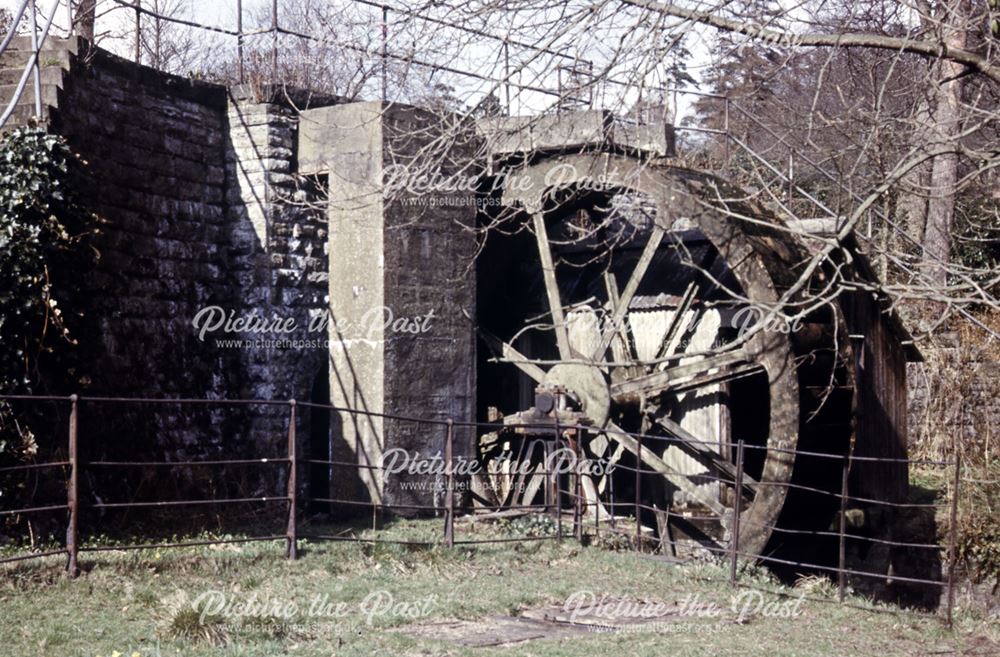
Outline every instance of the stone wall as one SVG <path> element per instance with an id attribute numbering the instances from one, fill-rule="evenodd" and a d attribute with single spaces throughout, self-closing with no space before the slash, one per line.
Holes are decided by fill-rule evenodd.
<path id="1" fill-rule="evenodd" d="M 416 199 L 388 194 L 381 188 L 383 167 L 398 162 L 476 177 L 471 165 L 477 139 L 471 125 L 463 132 L 435 122 L 454 120 L 414 108 L 367 103 L 336 105 L 334 99 L 296 99 L 285 90 L 250 93 L 167 75 L 84 46 L 85 55 L 73 56 L 51 124 L 88 163 L 87 200 L 104 222 L 98 244 L 101 262 L 89 275 L 90 325 L 84 360 L 94 365 L 87 395 L 206 399 L 296 399 L 391 415 L 469 421 L 474 416 L 474 195 L 422 194 Z M 287 448 L 289 405 L 211 405 L 145 404 L 127 407 L 86 403 L 80 423 L 87 458 L 160 460 L 283 457 Z M 445 447 L 445 426 L 298 408 L 296 425 L 301 457 L 378 464 L 381 451 L 394 446 L 426 456 L 439 456 Z M 440 502 L 441 490 L 404 491 L 397 479 L 366 478 L 364 468 L 353 472 L 310 465 L 302 480 L 320 498 L 332 490 L 388 503 L 433 505 Z M 273 496 L 284 487 L 285 469 L 184 470 L 175 489 L 233 496 Z M 300 167 L 300 125 L 306 125 L 332 147 L 323 167 Z M 279 332 L 228 331 L 220 326 L 200 334 L 195 317 L 205 325 L 243 317 L 294 328 Z M 456 454 L 471 451 L 471 430 L 456 430 Z M 359 121 L 339 131 L 328 119 L 335 114 Z M 115 485 L 111 477 L 91 482 L 94 494 Z M 451 134 L 466 135 L 443 149 L 439 139 Z M 343 319 L 363 335 L 342 335 Z M 163 495 L 158 484 L 145 486 L 150 496 Z M 442 161 L 416 161 L 425 152 Z"/>
<path id="2" fill-rule="evenodd" d="M 327 281 L 327 234 L 323 195 L 295 175 L 298 112 L 283 102 L 258 102 L 248 93 L 236 88 L 231 97 L 228 110 L 227 166 L 229 227 L 228 268 L 234 292 L 223 307 L 238 314 L 252 312 L 262 317 L 294 321 L 295 328 L 292 332 L 236 336 L 267 341 L 238 351 L 239 387 L 230 395 L 247 399 L 313 399 L 317 379 L 327 376 L 326 331 L 309 329 L 326 310 Z M 256 407 L 249 415 L 248 430 L 252 436 L 267 437 L 273 454 L 284 451 L 289 412 L 286 407 Z M 310 410 L 300 410 L 298 428 L 303 437 L 310 433 Z M 216 343 L 232 336 L 220 334 Z M 328 403 L 328 396 L 313 400 Z"/>
<path id="3" fill-rule="evenodd" d="M 313 190 L 298 185 L 295 176 L 296 113 L 284 102 L 259 102 L 238 91 L 155 72 L 95 49 L 72 60 L 50 128 L 64 136 L 87 163 L 88 179 L 83 186 L 89 204 L 102 219 L 99 265 L 86 275 L 90 291 L 89 334 L 83 337 L 92 383 L 84 395 L 207 399 L 309 399 L 319 372 L 325 373 L 325 336 L 307 332 L 310 319 L 325 308 L 327 271 L 325 217 L 315 209 Z M 286 454 L 289 408 L 273 406 L 182 406 L 175 404 L 128 406 L 88 403 L 82 408 L 81 427 L 87 457 L 166 459 L 278 457 Z M 192 323 L 200 310 L 217 306 L 222 313 L 294 320 L 297 330 L 279 335 L 215 332 L 200 337 Z M 274 495 L 283 485 L 284 472 L 276 467 L 265 473 L 244 471 L 211 482 L 214 494 Z M 238 348 L 224 341 L 243 338 L 285 341 Z M 299 434 L 308 436 L 310 413 L 299 411 Z M 196 471 L 181 474 L 195 484 L 212 478 Z"/>
<path id="4" fill-rule="evenodd" d="M 229 232 L 226 202 L 225 134 L 227 97 L 224 89 L 168 76 L 131 64 L 95 49 L 74 59 L 50 127 L 67 138 L 72 148 L 86 161 L 89 178 L 82 187 L 91 208 L 102 218 L 101 234 L 96 244 L 101 256 L 97 269 L 86 276 L 90 292 L 89 334 L 82 337 L 86 362 L 93 363 L 91 388 L 80 393 L 90 395 L 170 397 L 205 397 L 209 390 L 224 391 L 237 385 L 231 355 L 198 340 L 189 323 L 200 308 L 230 299 L 233 291 L 226 263 Z M 206 409 L 182 409 L 178 407 L 87 407 L 82 410 L 81 431 L 94 438 L 85 447 L 89 456 L 113 452 L 118 456 L 144 451 L 151 445 L 168 446 L 173 458 L 202 455 L 232 429 L 230 422 Z M 207 440 L 188 429 L 192 416 L 211 427 Z"/>

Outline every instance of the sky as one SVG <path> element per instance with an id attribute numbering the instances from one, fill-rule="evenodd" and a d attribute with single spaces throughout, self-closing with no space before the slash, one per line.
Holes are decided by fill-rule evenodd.
<path id="1" fill-rule="evenodd" d="M 101 46 L 124 57 L 132 57 L 135 12 L 127 4 L 133 0 L 98 0 L 98 33 L 105 33 Z M 141 0 L 144 7 L 152 7 L 154 2 L 165 3 L 180 10 L 176 15 L 201 23 L 234 30 L 236 26 L 236 0 Z M 491 77 L 501 77 L 502 69 L 498 61 L 499 45 L 481 39 L 444 60 L 456 69 L 477 71 Z M 554 97 L 527 90 L 514 89 L 511 111 L 515 114 L 534 114 L 551 105 Z M 472 78 L 442 74 L 441 79 L 456 87 L 456 96 L 464 100 L 480 98 L 496 84 Z M 511 77 L 516 81 L 549 87 L 555 87 L 554 65 L 551 60 L 538 60 L 520 75 Z M 270 0 L 243 0 L 244 31 L 268 25 L 254 25 L 253 16 L 262 17 L 266 24 Z M 699 63 L 706 60 L 708 49 L 703 29 L 692 30 L 687 45 L 692 51 L 692 72 L 697 79 Z M 40 14 L 44 15 L 55 2 L 59 3 L 52 33 L 58 35 L 65 34 L 67 22 L 66 0 L 36 0 Z M 235 59 L 235 38 L 196 31 L 198 35 L 217 43 L 222 57 L 228 56 L 230 48 Z M 688 113 L 695 97 L 682 95 L 677 98 L 678 112 L 682 115 Z M 19 0 L 0 0 L 0 6 L 13 12 L 19 5 Z M 635 101 L 634 97 L 622 97 L 622 106 Z M 517 61 L 518 53 L 512 48 L 511 59 Z M 498 26 L 490 32 L 500 34 L 502 29 Z M 593 47 L 598 50 L 602 45 L 598 39 Z M 502 87 L 498 96 L 504 97 Z M 330 0 L 335 3 L 347 0 Z M 520 56 L 529 58 L 523 51 Z"/>

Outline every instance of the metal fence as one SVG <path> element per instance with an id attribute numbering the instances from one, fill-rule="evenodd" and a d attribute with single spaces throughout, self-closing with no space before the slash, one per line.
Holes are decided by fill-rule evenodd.
<path id="1" fill-rule="evenodd" d="M 690 550 L 693 545 L 672 537 L 655 539 L 643 523 L 643 515 L 657 514 L 668 522 L 697 520 L 689 512 L 651 506 L 642 489 L 661 474 L 643 466 L 642 449 L 662 449 L 681 440 L 676 437 L 629 433 L 639 446 L 634 465 L 620 461 L 615 467 L 635 475 L 631 490 L 617 496 L 613 487 L 597 500 L 584 494 L 582 443 L 572 435 L 593 428 L 566 424 L 517 426 L 552 437 L 543 439 L 546 456 L 560 449 L 558 462 L 547 458 L 533 472 L 544 476 L 543 503 L 508 504 L 499 509 L 460 503 L 456 495 L 463 483 L 456 478 L 455 436 L 457 427 L 474 432 L 494 430 L 505 425 L 407 417 L 291 400 L 222 400 L 0 395 L 3 402 L 54 403 L 69 408 L 66 430 L 66 459 L 1 467 L 0 474 L 43 473 L 47 481 L 65 483 L 65 501 L 0 510 L 0 519 L 45 514 L 65 514 L 65 546 L 0 558 L 1 564 L 65 554 L 69 573 L 78 573 L 80 553 L 283 540 L 288 559 L 298 558 L 300 540 L 404 543 L 415 546 L 454 546 L 573 538 L 594 543 L 612 535 L 635 551 Z M 961 461 L 916 461 L 781 450 L 794 455 L 825 459 L 842 473 L 840 490 L 826 490 L 799 483 L 760 482 L 836 501 L 836 530 L 806 530 L 768 524 L 764 529 L 776 535 L 803 536 L 837 543 L 836 564 L 745 552 L 740 546 L 741 525 L 751 522 L 741 507 L 743 495 L 734 495 L 729 544 L 699 544 L 698 549 L 728 563 L 731 583 L 738 586 L 741 561 L 829 574 L 837 579 L 838 599 L 844 601 L 849 577 L 899 582 L 933 588 L 947 595 L 946 618 L 951 623 L 957 566 L 957 522 Z M 80 454 L 80 407 L 87 406 L 170 405 L 212 407 L 264 407 L 287 410 L 287 450 L 283 453 L 234 459 L 159 461 L 83 459 Z M 381 478 L 386 464 L 316 458 L 298 453 L 302 442 L 295 430 L 300 407 L 410 422 L 444 434 L 444 468 L 443 502 L 432 504 L 401 504 L 390 501 L 321 494 L 299 485 L 300 469 L 311 466 L 331 467 L 357 477 L 363 470 Z M 191 509 L 203 506 L 262 505 L 283 506 L 284 532 L 258 536 L 118 545 L 81 545 L 81 511 L 123 509 Z M 284 495 L 114 501 L 82 499 L 80 482 L 85 473 L 118 468 L 210 468 L 224 466 L 243 466 L 279 470 L 284 476 Z M 853 495 L 848 488 L 848 476 L 853 462 L 880 461 L 949 469 L 950 493 L 946 501 L 921 502 L 877 500 Z M 373 514 L 438 516 L 442 522 L 439 539 L 417 540 L 359 536 L 351 531 L 331 534 L 300 527 L 303 504 L 320 503 L 335 509 L 369 508 Z M 946 544 L 861 535 L 848 530 L 847 511 L 851 503 L 884 508 L 947 512 L 950 518 Z M 865 542 L 891 549 L 931 551 L 947 564 L 944 577 L 903 575 L 852 568 L 847 559 L 847 545 Z M 460 529 L 458 519 L 487 520 L 512 514 L 547 516 L 552 520 L 548 533 L 477 537 Z M 712 448 L 731 447 L 735 466 L 733 479 L 708 473 L 698 477 L 743 490 L 744 462 L 751 451 L 776 448 L 739 442 L 730 444 L 704 443 Z"/>

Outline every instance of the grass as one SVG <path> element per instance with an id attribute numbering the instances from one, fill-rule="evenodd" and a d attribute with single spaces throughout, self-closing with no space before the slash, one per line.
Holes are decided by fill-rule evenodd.
<path id="1" fill-rule="evenodd" d="M 941 620 L 851 597 L 846 605 L 837 604 L 829 581 L 806 577 L 793 587 L 781 586 L 762 570 L 745 570 L 738 590 L 729 589 L 725 567 L 712 562 L 672 565 L 635 554 L 581 546 L 568 539 L 563 542 L 506 543 L 494 546 L 418 548 L 406 545 L 303 542 L 302 557 L 293 563 L 283 559 L 283 545 L 270 543 L 87 553 L 81 556 L 86 571 L 73 581 L 61 574 L 62 558 L 0 567 L 0 638 L 9 657 L 44 655 L 122 657 L 161 655 L 271 657 L 278 655 L 328 656 L 377 655 L 535 655 L 541 657 L 600 654 L 741 656 L 766 653 L 770 657 L 857 655 L 996 654 L 1000 637 L 994 623 L 959 611 L 953 631 L 946 628 Z M 668 603 L 687 601 L 723 610 L 717 617 L 695 615 L 671 628 L 620 634 L 590 633 L 578 636 L 535 640 L 512 647 L 470 648 L 432 638 L 410 638 L 399 629 L 442 619 L 487 619 L 537 605 L 558 604 L 580 591 Z M 797 617 L 736 616 L 731 609 L 733 595 L 758 595 L 774 609 L 805 594 Z M 396 521 L 377 533 L 384 538 L 438 538 L 440 522 Z"/>

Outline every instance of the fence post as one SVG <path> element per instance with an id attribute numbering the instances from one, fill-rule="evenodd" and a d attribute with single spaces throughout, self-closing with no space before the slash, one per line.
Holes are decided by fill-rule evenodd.
<path id="1" fill-rule="evenodd" d="M 563 538 L 563 523 L 562 504 L 560 480 L 560 472 L 561 468 L 556 468 L 553 486 L 555 500 L 556 529 L 557 541 L 561 542 Z M 560 437 L 561 433 L 558 420 L 558 415 L 559 406 L 557 401 L 555 413 L 555 438 L 554 443 L 556 452 L 559 456 L 557 462 L 561 465 L 563 460 Z M 546 462 L 544 466 L 550 473 L 554 463 L 550 457 Z"/>
<path id="2" fill-rule="evenodd" d="M 584 511 L 583 507 L 582 474 L 581 470 L 582 464 L 581 458 L 582 454 L 580 439 L 580 432 L 577 430 L 577 440 L 575 441 L 574 458 L 575 471 L 574 482 L 574 492 L 575 496 L 574 505 L 574 523 L 575 537 L 578 542 L 582 542 L 583 538 L 583 521 Z"/>
<path id="3" fill-rule="evenodd" d="M 552 509 L 552 475 L 550 466 L 551 458 L 551 448 L 548 441 L 542 441 L 543 451 L 543 458 L 544 460 L 542 465 L 545 484 L 544 489 L 543 500 L 544 510 L 547 515 Z"/>
<path id="4" fill-rule="evenodd" d="M 600 537 L 600 513 L 601 509 L 600 500 L 600 495 L 598 491 L 595 491 L 594 514 L 595 512 L 594 531 L 595 531 L 594 542 L 597 543 Z"/>
<path id="5" fill-rule="evenodd" d="M 69 397 L 71 404 L 68 432 L 68 455 L 70 471 L 67 493 L 67 503 L 69 515 L 66 540 L 68 557 L 67 568 L 70 577 L 76 577 L 79 571 L 78 566 L 78 512 L 79 508 L 78 495 L 78 472 L 79 466 L 78 443 L 78 396 L 74 394 Z"/>
<path id="6" fill-rule="evenodd" d="M 287 492 L 288 500 L 287 541 L 287 558 L 293 560 L 297 559 L 297 467 L 296 412 L 296 400 L 292 398 L 289 402 L 288 457 L 288 477 Z"/>
<path id="7" fill-rule="evenodd" d="M 846 582 L 846 514 L 848 494 L 850 459 L 849 455 L 845 456 L 842 475 L 841 500 L 840 508 L 839 529 L 838 584 L 838 601 L 843 602 L 845 596 Z"/>
<path id="8" fill-rule="evenodd" d="M 955 579 L 957 564 L 957 516 L 960 479 L 961 455 L 956 451 L 954 478 L 950 514 L 949 549 L 947 612 L 947 624 L 950 628 L 953 623 L 954 593 Z"/>
<path id="9" fill-rule="evenodd" d="M 742 497 L 744 454 L 744 441 L 740 440 L 737 445 L 736 466 L 736 473 L 734 485 L 734 512 L 730 544 L 730 585 L 735 587 L 737 579 L 737 567 L 739 551 L 740 517 L 742 510 Z"/>
<path id="10" fill-rule="evenodd" d="M 640 504 L 640 481 L 642 458 L 642 434 L 636 436 L 637 445 L 636 454 L 637 458 L 636 463 L 634 482 L 635 492 L 635 502 L 634 507 L 636 527 L 635 530 L 636 548 L 637 552 L 641 550 L 641 526 L 640 513 L 641 509 Z"/>
<path id="11" fill-rule="evenodd" d="M 453 452 L 454 428 L 453 420 L 450 417 L 447 421 L 447 429 L 445 449 L 446 473 L 446 479 L 445 502 L 446 510 L 444 531 L 445 543 L 448 548 L 454 547 L 454 475 Z"/>
<path id="12" fill-rule="evenodd" d="M 601 539 L 601 491 L 597 489 L 596 484 L 594 487 L 594 542 L 595 544 Z M 609 453 L 608 457 L 609 461 L 611 457 Z M 587 509 L 586 505 L 583 509 Z M 608 479 L 611 478 L 609 474 Z"/>
<path id="13" fill-rule="evenodd" d="M 617 528 L 616 526 L 615 515 L 616 501 L 614 485 L 614 477 L 608 477 L 608 485 L 609 503 L 608 507 L 609 515 L 609 522 L 610 530 L 613 535 Z"/>

